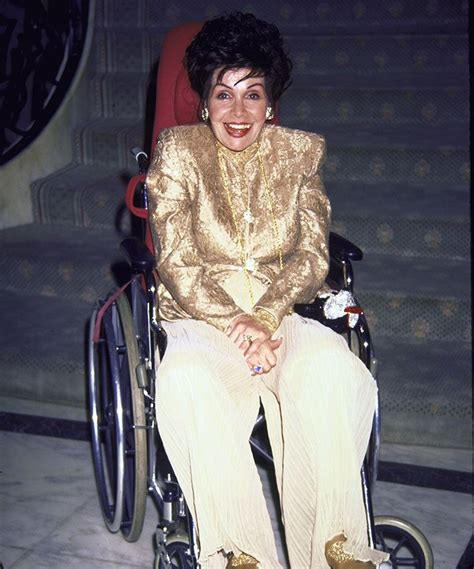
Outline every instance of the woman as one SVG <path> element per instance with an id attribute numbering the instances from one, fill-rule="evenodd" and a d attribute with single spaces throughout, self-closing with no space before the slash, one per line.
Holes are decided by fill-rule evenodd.
<path id="1" fill-rule="evenodd" d="M 151 228 L 161 251 L 158 265 L 160 314 L 168 336 L 168 346 L 157 377 L 157 414 L 160 434 L 197 526 L 201 550 L 199 563 L 204 567 L 256 567 L 272 569 L 280 567 L 262 488 L 248 442 L 262 401 L 273 453 L 291 568 L 374 568 L 385 556 L 369 548 L 359 474 L 371 427 L 376 395 L 375 383 L 363 364 L 349 351 L 343 339 L 320 324 L 291 313 L 294 303 L 312 301 L 324 282 L 328 269 L 328 232 L 331 209 L 319 174 L 326 149 L 322 136 L 269 125 L 277 101 L 289 83 L 291 65 L 283 49 L 281 36 L 275 27 L 248 14 L 236 13 L 207 22 L 186 51 L 186 65 L 192 86 L 201 97 L 203 124 L 167 129 L 160 136 L 148 178 Z"/>

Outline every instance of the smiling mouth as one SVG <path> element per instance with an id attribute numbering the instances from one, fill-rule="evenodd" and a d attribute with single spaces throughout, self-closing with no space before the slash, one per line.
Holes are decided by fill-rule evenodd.
<path id="1" fill-rule="evenodd" d="M 239 138 L 245 136 L 250 130 L 252 125 L 250 124 L 228 123 L 224 123 L 224 126 L 229 135 L 235 137 Z"/>

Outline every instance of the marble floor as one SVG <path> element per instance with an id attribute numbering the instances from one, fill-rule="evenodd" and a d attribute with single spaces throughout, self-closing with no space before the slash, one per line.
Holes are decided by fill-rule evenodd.
<path id="1" fill-rule="evenodd" d="M 120 535 L 109 533 L 103 524 L 97 499 L 89 445 L 86 441 L 65 439 L 14 432 L 0 431 L 0 565 L 4 569 L 103 569 L 124 567 L 145 569 L 153 567 L 153 548 L 152 541 L 157 514 L 150 499 L 148 505 L 144 530 L 139 541 L 135 543 L 125 542 Z M 455 569 L 469 541 L 472 531 L 472 497 L 466 493 L 378 481 L 373 499 L 376 515 L 386 514 L 405 518 L 418 526 L 427 537 L 433 549 L 436 569 Z M 382 459 L 386 461 L 472 472 L 472 455 L 468 450 L 440 449 L 386 445 L 382 449 Z M 264 490 L 269 499 L 269 509 L 276 528 L 278 515 L 271 500 L 271 486 L 268 473 L 261 469 Z"/>

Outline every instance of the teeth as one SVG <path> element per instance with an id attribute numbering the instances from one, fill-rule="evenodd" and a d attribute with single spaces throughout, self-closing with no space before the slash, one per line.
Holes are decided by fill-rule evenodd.
<path id="1" fill-rule="evenodd" d="M 232 124 L 228 123 L 228 126 L 233 129 L 240 130 L 250 129 L 250 125 L 234 124 Z"/>

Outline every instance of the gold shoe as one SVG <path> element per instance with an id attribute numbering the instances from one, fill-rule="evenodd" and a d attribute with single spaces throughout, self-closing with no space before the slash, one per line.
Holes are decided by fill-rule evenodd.
<path id="1" fill-rule="evenodd" d="M 376 569 L 376 565 L 370 561 L 362 561 L 356 560 L 354 556 L 344 551 L 343 546 L 344 542 L 348 539 L 342 534 L 339 534 L 326 543 L 325 552 L 326 559 L 331 568 L 332 569 Z"/>
<path id="2" fill-rule="evenodd" d="M 230 555 L 229 560 L 226 567 L 228 569 L 238 567 L 241 569 L 258 569 L 258 561 L 251 556 L 244 553 L 242 553 L 237 557 L 233 554 Z"/>

